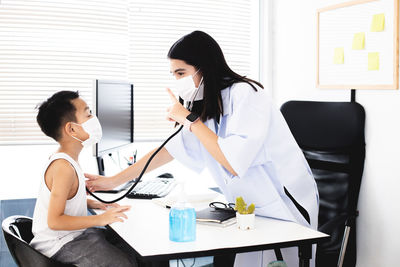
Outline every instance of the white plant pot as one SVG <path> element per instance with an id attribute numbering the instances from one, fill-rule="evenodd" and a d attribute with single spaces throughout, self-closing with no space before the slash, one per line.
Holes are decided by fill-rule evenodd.
<path id="1" fill-rule="evenodd" d="M 255 216 L 254 212 L 253 214 L 241 214 L 237 212 L 236 211 L 237 224 L 238 228 L 242 230 L 247 230 L 254 229 Z"/>

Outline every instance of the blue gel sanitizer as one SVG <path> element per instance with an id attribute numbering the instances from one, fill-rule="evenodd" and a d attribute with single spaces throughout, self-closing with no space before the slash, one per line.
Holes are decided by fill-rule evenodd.
<path id="1" fill-rule="evenodd" d="M 169 214 L 169 240 L 177 242 L 185 242 L 194 241 L 196 238 L 196 215 L 195 210 L 190 204 L 185 201 L 184 181 L 180 181 L 176 181 L 180 184 L 180 189 L 179 200 L 176 204 L 171 207 Z"/>
<path id="2" fill-rule="evenodd" d="M 169 240 L 177 242 L 185 242 L 194 241 L 196 238 L 196 214 L 194 208 L 190 207 L 187 203 L 182 203 L 182 202 L 171 208 L 169 215 Z"/>

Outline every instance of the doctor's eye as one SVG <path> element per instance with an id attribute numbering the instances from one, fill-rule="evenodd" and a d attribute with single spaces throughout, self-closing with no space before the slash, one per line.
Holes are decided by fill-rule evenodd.
<path id="1" fill-rule="evenodd" d="M 185 73 L 183 72 L 178 72 L 178 74 L 177 72 L 178 76 L 182 77 Z"/>

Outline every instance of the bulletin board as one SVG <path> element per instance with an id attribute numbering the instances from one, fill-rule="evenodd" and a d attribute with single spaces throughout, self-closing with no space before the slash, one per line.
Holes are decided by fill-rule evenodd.
<path id="1" fill-rule="evenodd" d="M 317 87 L 328 89 L 398 89 L 399 81 L 399 0 L 358 0 L 327 7 L 317 10 Z"/>

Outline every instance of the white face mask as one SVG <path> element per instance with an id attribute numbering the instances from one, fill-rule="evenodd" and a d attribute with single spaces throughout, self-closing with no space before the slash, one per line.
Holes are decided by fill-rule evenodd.
<path id="1" fill-rule="evenodd" d="M 178 94 L 183 100 L 192 102 L 193 101 L 203 100 L 204 91 L 204 87 L 202 83 L 203 79 L 204 78 L 201 79 L 200 84 L 198 88 L 196 88 L 193 78 L 197 73 L 199 70 L 193 75 L 189 75 L 180 79 L 176 80 L 174 88 L 178 91 Z"/>
<path id="2" fill-rule="evenodd" d="M 89 137 L 89 138 L 84 141 L 81 140 L 73 136 L 70 136 L 73 138 L 81 142 L 82 146 L 85 147 L 89 147 L 97 143 L 101 140 L 102 136 L 102 128 L 100 123 L 97 117 L 95 116 L 94 116 L 82 124 L 73 123 L 82 126 L 83 129 L 88 133 Z"/>

